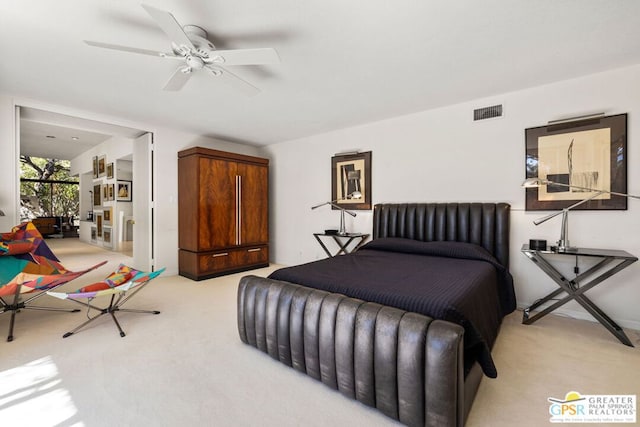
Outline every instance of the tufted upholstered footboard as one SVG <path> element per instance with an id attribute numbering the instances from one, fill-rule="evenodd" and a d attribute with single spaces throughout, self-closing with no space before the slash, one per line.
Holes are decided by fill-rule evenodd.
<path id="1" fill-rule="evenodd" d="M 238 329 L 242 341 L 259 349 L 285 364 L 323 382 L 346 396 L 373 407 L 390 417 L 410 426 L 462 426 L 481 378 L 480 370 L 475 367 L 465 380 L 463 376 L 463 330 L 460 326 L 402 310 L 285 282 L 254 276 L 246 276 L 241 279 L 238 290 Z"/>

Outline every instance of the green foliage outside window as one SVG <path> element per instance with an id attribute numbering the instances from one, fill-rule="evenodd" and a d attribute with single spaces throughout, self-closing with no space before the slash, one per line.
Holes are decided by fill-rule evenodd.
<path id="1" fill-rule="evenodd" d="M 21 155 L 20 159 L 21 175 L 20 196 L 21 202 L 21 220 L 26 220 L 44 216 L 79 217 L 79 186 L 77 178 L 70 176 L 70 161 L 66 160 L 40 158 Z"/>

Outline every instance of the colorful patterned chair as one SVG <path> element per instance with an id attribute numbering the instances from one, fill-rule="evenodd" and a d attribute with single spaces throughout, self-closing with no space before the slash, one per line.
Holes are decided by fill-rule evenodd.
<path id="1" fill-rule="evenodd" d="M 80 310 L 32 305 L 32 302 L 44 295 L 46 291 L 52 290 L 105 264 L 107 260 L 82 271 L 71 271 L 62 266 L 59 260 L 47 245 L 36 227 L 30 222 L 25 222 L 13 228 L 10 233 L 0 233 L 0 314 L 11 312 L 11 316 L 7 341 L 12 341 L 16 313 L 24 309 L 75 312 Z M 23 294 L 36 293 L 27 299 L 21 299 Z"/>
<path id="2" fill-rule="evenodd" d="M 118 329 L 121 337 L 126 335 L 122 329 L 115 315 L 117 311 L 138 313 L 159 314 L 161 311 L 151 310 L 125 309 L 120 307 L 141 290 L 152 280 L 161 274 L 165 269 L 152 272 L 143 272 L 121 264 L 117 270 L 108 276 L 105 280 L 83 287 L 72 293 L 47 292 L 51 296 L 72 301 L 86 307 L 88 320 L 71 331 L 64 334 L 63 338 L 69 337 L 87 325 L 103 315 L 110 314 Z M 98 307 L 91 304 L 93 299 L 102 296 L 110 296 L 110 304 L 104 308 Z M 100 313 L 90 318 L 91 309 Z"/>

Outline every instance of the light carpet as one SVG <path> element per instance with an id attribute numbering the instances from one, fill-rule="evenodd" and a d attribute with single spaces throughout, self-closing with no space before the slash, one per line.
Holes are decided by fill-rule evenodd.
<path id="1" fill-rule="evenodd" d="M 127 336 L 121 339 L 111 319 L 106 316 L 69 338 L 62 339 L 62 335 L 84 321 L 86 313 L 64 313 L 40 311 L 24 311 L 18 314 L 13 343 L 5 342 L 10 315 L 0 316 L 0 419 L 2 425 L 19 426 L 369 426 L 399 425 L 376 411 L 346 398 L 318 382 L 283 365 L 239 340 L 236 324 L 236 291 L 239 278 L 246 274 L 267 275 L 278 266 L 197 282 L 178 276 L 161 276 L 128 303 L 129 308 L 161 310 L 159 315 L 120 313 L 118 317 Z M 598 323 L 552 316 L 526 327 L 520 323 L 521 311 L 506 317 L 493 353 L 499 373 L 499 378 L 482 380 L 467 426 L 540 426 L 549 424 L 549 397 L 563 398 L 569 390 L 585 394 L 640 394 L 640 349 L 623 346 Z M 78 269 L 109 259 L 109 265 L 63 286 L 67 291 L 103 278 L 121 262 L 132 262 L 121 254 L 78 243 L 77 238 L 48 241 L 67 268 Z M 41 304 L 71 306 L 68 302 L 43 297 Z M 640 345 L 640 332 L 626 331 L 633 342 Z"/>

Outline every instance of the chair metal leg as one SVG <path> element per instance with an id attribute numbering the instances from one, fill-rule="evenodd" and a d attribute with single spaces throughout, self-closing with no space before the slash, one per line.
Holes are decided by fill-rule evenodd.
<path id="1" fill-rule="evenodd" d="M 11 314 L 8 337 L 7 338 L 7 342 L 9 342 L 13 341 L 13 331 L 14 327 L 15 317 L 17 310 L 13 310 Z"/>
<path id="2" fill-rule="evenodd" d="M 71 331 L 64 334 L 62 338 L 66 338 L 72 335 L 90 323 L 97 319 L 101 316 L 107 313 L 107 311 L 102 311 L 102 312 L 94 317 L 90 318 L 86 321 Z"/>
<path id="3" fill-rule="evenodd" d="M 15 314 L 15 310 L 12 310 L 11 306 L 6 303 L 2 301 L 3 305 L 0 308 L 0 314 L 5 314 L 3 313 L 11 312 L 11 316 L 9 329 L 8 334 L 7 341 L 10 342 L 13 340 L 13 329 Z"/>
<path id="4" fill-rule="evenodd" d="M 154 310 L 146 310 L 130 309 L 126 309 L 118 308 L 117 312 L 118 311 L 127 312 L 139 313 L 150 314 L 160 314 L 160 311 Z"/>
<path id="5" fill-rule="evenodd" d="M 125 334 L 115 316 L 114 312 L 112 311 L 110 311 L 110 313 L 119 331 L 121 337 L 125 337 L 126 334 Z"/>
<path id="6" fill-rule="evenodd" d="M 90 323 L 105 314 L 110 314 L 112 318 L 118 329 L 119 333 L 121 337 L 125 337 L 126 335 L 121 326 L 115 315 L 115 311 L 130 312 L 134 313 L 151 314 L 160 314 L 160 311 L 154 310 L 123 309 L 116 306 L 111 305 L 104 309 L 98 309 L 94 306 L 75 300 L 73 300 L 90 308 L 95 310 L 100 311 L 100 313 L 86 321 L 71 331 L 64 334 L 63 337 L 64 338 L 71 336 Z"/>
<path id="7" fill-rule="evenodd" d="M 52 307 L 29 306 L 25 306 L 23 301 L 18 303 L 5 307 L 3 313 L 7 311 L 11 311 L 11 315 L 8 335 L 7 340 L 9 342 L 13 341 L 14 336 L 13 335 L 16 314 L 21 310 L 38 310 L 49 311 L 68 312 L 72 313 L 81 311 L 78 309 L 67 309 Z"/>
<path id="8" fill-rule="evenodd" d="M 21 288 L 19 285 L 16 289 L 12 303 L 8 303 L 4 300 L 0 298 L 0 301 L 2 310 L 1 314 L 5 312 L 11 311 L 11 316 L 7 341 L 9 342 L 13 341 L 14 336 L 13 335 L 16 313 L 23 309 L 28 310 L 59 311 L 60 312 L 79 312 L 81 309 L 68 309 L 56 307 L 44 306 L 35 306 L 29 305 L 30 302 L 46 294 L 43 291 L 36 295 L 22 301 L 20 301 L 20 292 Z"/>
<path id="9" fill-rule="evenodd" d="M 16 313 L 19 309 L 24 307 L 24 304 L 19 304 L 20 289 L 21 287 L 17 285 L 14 297 L 14 301 L 12 305 L 8 305 L 8 309 L 12 311 L 11 316 L 8 336 L 6 341 L 10 342 L 13 341 L 13 333 Z M 5 310 L 6 312 L 6 307 Z"/>
<path id="10" fill-rule="evenodd" d="M 79 312 L 82 310 L 78 309 L 67 309 L 55 307 L 37 306 L 24 306 L 23 309 L 50 311 L 70 312 L 70 313 L 75 312 Z"/>
<path id="11" fill-rule="evenodd" d="M 125 333 L 122 329 L 114 313 L 115 311 L 130 312 L 134 313 L 153 314 L 160 314 L 160 311 L 154 310 L 149 310 L 127 309 L 121 309 L 116 307 L 115 309 L 110 312 L 115 323 L 119 330 L 120 334 L 121 337 L 125 337 Z"/>

